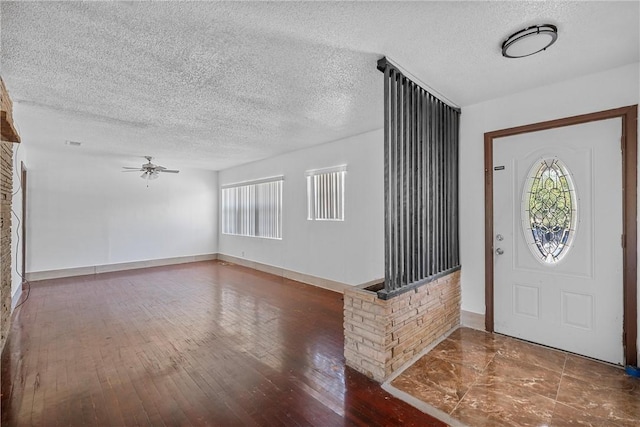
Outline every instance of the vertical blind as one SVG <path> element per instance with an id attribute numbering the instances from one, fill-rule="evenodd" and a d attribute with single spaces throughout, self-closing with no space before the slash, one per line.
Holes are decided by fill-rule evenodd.
<path id="1" fill-rule="evenodd" d="M 344 221 L 344 191 L 346 170 L 346 166 L 337 166 L 337 167 L 308 171 L 305 173 L 307 181 L 307 208 L 309 220 L 327 220 Z"/>
<path id="2" fill-rule="evenodd" d="M 406 77 L 384 57 L 378 63 L 378 69 L 384 73 L 384 134 L 385 288 L 378 294 L 385 299 L 406 289 L 425 283 L 459 268 L 458 223 L 458 140 L 459 110 L 448 105 Z"/>
<path id="3" fill-rule="evenodd" d="M 227 185 L 222 187 L 222 234 L 227 234 L 278 239 L 282 239 L 282 193 L 283 177 L 278 177 L 246 183 Z"/>

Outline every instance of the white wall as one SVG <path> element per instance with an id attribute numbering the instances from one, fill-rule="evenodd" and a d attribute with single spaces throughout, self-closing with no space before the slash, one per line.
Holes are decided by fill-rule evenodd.
<path id="1" fill-rule="evenodd" d="M 21 161 L 27 163 L 27 148 L 24 143 L 13 145 L 13 151 L 14 155 L 13 162 L 13 179 L 12 216 L 12 239 L 11 243 L 12 273 L 12 284 L 11 288 L 12 302 L 12 310 L 15 308 L 21 296 L 22 284 L 21 272 L 22 266 L 22 251 L 23 239 L 21 226 L 22 214 L 22 204 L 23 192 L 21 184 Z"/>
<path id="2" fill-rule="evenodd" d="M 354 285 L 381 278 L 384 274 L 383 148 L 383 133 L 381 129 L 363 134 L 222 171 L 219 176 L 220 185 L 279 175 L 285 175 L 283 191 L 283 240 L 276 240 L 219 234 L 219 251 L 224 254 L 242 258 L 326 279 Z M 347 163 L 345 187 L 345 221 L 307 221 L 305 170 L 335 166 Z"/>
<path id="3" fill-rule="evenodd" d="M 134 161 L 124 162 L 119 158 L 82 155 L 81 148 L 70 147 L 64 151 L 52 152 L 35 149 L 29 151 L 28 171 L 27 272 L 35 272 L 84 267 L 216 253 L 218 221 L 217 216 L 217 172 L 184 169 L 178 174 L 166 174 L 148 183 L 139 177 L 139 172 L 122 173 L 122 165 L 136 166 Z M 137 159 L 138 163 L 143 164 L 145 159 Z"/>
<path id="4" fill-rule="evenodd" d="M 636 104 L 640 103 L 640 76 L 639 63 L 603 72 L 586 76 L 462 108 L 460 131 L 460 221 L 462 277 L 462 309 L 478 313 L 485 313 L 484 286 L 484 198 L 483 133 L 490 131 Z"/>

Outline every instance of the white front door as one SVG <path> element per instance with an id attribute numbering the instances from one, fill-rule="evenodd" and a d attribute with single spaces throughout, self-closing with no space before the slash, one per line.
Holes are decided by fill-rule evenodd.
<path id="1" fill-rule="evenodd" d="M 622 189 L 621 118 L 611 119 L 495 139 L 493 144 L 494 244 L 494 328 L 497 332 L 617 364 L 623 364 L 623 310 Z"/>

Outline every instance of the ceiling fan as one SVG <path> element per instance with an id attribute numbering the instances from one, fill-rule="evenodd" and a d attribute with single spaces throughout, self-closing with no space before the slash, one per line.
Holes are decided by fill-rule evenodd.
<path id="1" fill-rule="evenodd" d="M 165 173 L 179 173 L 179 170 L 174 170 L 168 169 L 162 166 L 153 164 L 150 160 L 154 159 L 150 156 L 143 156 L 147 159 L 147 163 L 138 168 L 134 167 L 123 167 L 123 172 L 128 172 L 141 171 L 144 173 L 140 176 L 142 179 L 153 180 L 158 178 L 160 172 Z"/>

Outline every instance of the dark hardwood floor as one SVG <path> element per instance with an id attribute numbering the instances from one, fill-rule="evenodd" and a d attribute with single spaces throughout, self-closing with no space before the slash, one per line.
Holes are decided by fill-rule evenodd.
<path id="1" fill-rule="evenodd" d="M 2 358 L 1 426 L 114 426 L 285 425 L 339 426 L 344 425 L 388 426 L 394 425 L 439 426 L 445 425 L 387 394 L 373 381 L 345 366 L 343 355 L 343 295 L 241 267 L 215 262 L 200 263 L 45 281 L 33 285 L 28 301 L 17 310 Z"/>

